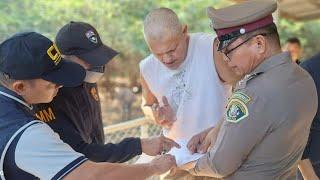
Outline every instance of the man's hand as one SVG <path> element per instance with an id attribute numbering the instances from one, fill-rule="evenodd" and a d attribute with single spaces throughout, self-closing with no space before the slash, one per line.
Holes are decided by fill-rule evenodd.
<path id="1" fill-rule="evenodd" d="M 199 147 L 199 152 L 203 152 L 204 153 L 208 151 L 208 149 L 211 149 L 214 145 L 216 141 L 218 135 L 219 129 L 217 128 L 212 128 L 207 135 L 204 140 Z"/>
<path id="2" fill-rule="evenodd" d="M 175 113 L 168 102 L 167 98 L 164 95 L 162 98 L 163 106 L 159 106 L 158 104 L 154 104 L 152 107 L 153 114 L 156 122 L 159 125 L 166 128 L 171 128 L 171 127 L 176 119 L 176 117 Z"/>
<path id="3" fill-rule="evenodd" d="M 175 167 L 177 167 L 176 161 L 174 156 L 167 154 L 165 155 L 159 156 L 154 159 L 150 162 L 150 165 L 153 170 L 154 173 L 155 171 L 155 174 L 159 175 L 164 173 Z"/>
<path id="4" fill-rule="evenodd" d="M 187 147 L 192 154 L 197 153 L 197 152 L 199 153 L 203 153 L 207 152 L 202 150 L 204 149 L 200 149 L 200 147 L 203 143 L 205 139 L 208 134 L 213 128 L 208 128 L 208 129 L 203 131 L 198 134 L 197 134 L 190 139 L 187 145 Z"/>
<path id="5" fill-rule="evenodd" d="M 299 162 L 298 167 L 299 168 L 304 180 L 319 180 L 319 178 L 316 174 L 313 167 L 311 162 L 310 159 L 304 159 Z"/>
<path id="6" fill-rule="evenodd" d="M 187 163 L 180 166 L 178 167 L 181 169 L 188 171 L 194 168 L 196 164 L 197 161 L 195 160 L 196 161 L 192 161 Z"/>
<path id="7" fill-rule="evenodd" d="M 208 133 L 207 135 L 202 142 L 198 145 L 197 150 L 198 153 L 205 153 L 210 149 L 213 147 L 216 142 L 219 130 L 216 128 L 212 128 Z"/>
<path id="8" fill-rule="evenodd" d="M 149 138 L 141 139 L 141 143 L 142 151 L 143 152 L 148 155 L 153 156 L 155 156 L 161 154 L 162 152 L 166 152 L 170 151 L 172 147 L 180 148 L 180 145 L 174 141 L 170 139 L 163 136 L 157 136 L 159 137 L 155 137 Z"/>

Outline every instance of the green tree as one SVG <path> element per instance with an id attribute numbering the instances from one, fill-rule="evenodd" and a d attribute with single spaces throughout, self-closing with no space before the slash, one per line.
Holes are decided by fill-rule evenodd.
<path id="1" fill-rule="evenodd" d="M 320 48 L 318 44 L 320 42 L 318 42 L 320 35 L 320 21 L 318 20 L 309 21 L 305 22 L 295 22 L 290 20 L 284 19 L 280 19 L 279 24 L 278 24 L 280 36 L 282 44 L 284 44 L 287 39 L 291 37 L 295 37 L 299 38 L 301 42 L 304 49 L 304 52 L 303 59 L 309 58 L 318 52 L 320 52 Z"/>
<path id="2" fill-rule="evenodd" d="M 222 7 L 231 4 L 231 1 L 221 0 L 116 0 L 19 0 L 0 0 L 0 42 L 17 32 L 26 31 L 36 31 L 45 35 L 53 40 L 58 30 L 65 24 L 71 21 L 83 21 L 92 24 L 98 31 L 104 43 L 119 51 L 120 55 L 115 58 L 108 66 L 106 75 L 100 85 L 105 88 L 99 90 L 104 94 L 108 95 L 112 92 L 114 83 L 114 77 L 121 77 L 124 79 L 129 79 L 130 84 L 137 84 L 139 73 L 138 65 L 139 61 L 148 55 L 149 51 L 145 43 L 142 30 L 143 20 L 147 13 L 152 9 L 160 7 L 167 7 L 172 9 L 176 12 L 183 23 L 188 25 L 189 32 L 204 32 L 213 33 L 210 27 L 210 21 L 206 15 L 206 6 Z M 296 22 L 280 19 L 279 24 L 279 31 L 282 42 L 289 37 L 296 36 L 301 39 L 305 50 L 305 57 L 308 57 L 320 50 L 317 41 L 320 34 L 320 21 Z"/>

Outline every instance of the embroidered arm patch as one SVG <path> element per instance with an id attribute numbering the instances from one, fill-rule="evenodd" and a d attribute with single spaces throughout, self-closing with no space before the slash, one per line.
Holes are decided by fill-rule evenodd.
<path id="1" fill-rule="evenodd" d="M 235 92 L 230 98 L 229 102 L 228 102 L 226 114 L 226 119 L 228 122 L 237 123 L 249 116 L 249 113 L 247 105 L 250 101 L 251 99 L 249 96 L 242 92 Z"/>

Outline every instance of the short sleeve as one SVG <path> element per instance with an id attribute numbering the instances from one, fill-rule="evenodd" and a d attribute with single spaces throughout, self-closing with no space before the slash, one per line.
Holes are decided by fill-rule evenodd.
<path id="1" fill-rule="evenodd" d="M 42 179 L 60 179 L 77 167 L 87 160 L 82 154 L 76 152 L 68 145 L 63 142 L 59 137 L 49 126 L 44 123 L 36 123 L 25 130 L 19 139 L 16 146 L 15 155 L 15 162 L 19 168 Z"/>

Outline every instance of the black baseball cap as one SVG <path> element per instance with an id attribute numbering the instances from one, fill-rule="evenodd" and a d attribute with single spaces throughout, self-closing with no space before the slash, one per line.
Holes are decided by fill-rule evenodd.
<path id="1" fill-rule="evenodd" d="M 98 33 L 94 27 L 87 23 L 81 22 L 75 22 L 71 21 L 71 22 L 63 26 L 58 32 L 55 40 L 58 48 L 63 55 L 74 55 L 80 58 L 89 64 L 93 66 L 102 66 L 108 63 L 112 58 L 118 54 L 118 52 L 107 46 L 103 44 Z"/>
<path id="2" fill-rule="evenodd" d="M 0 72 L 12 79 L 19 80 L 27 80 L 40 78 L 54 83 L 68 87 L 73 87 L 82 84 L 85 77 L 85 70 L 78 64 L 62 59 L 60 53 L 53 42 L 41 34 L 34 32 L 26 32 L 14 35 L 0 44 Z"/>

